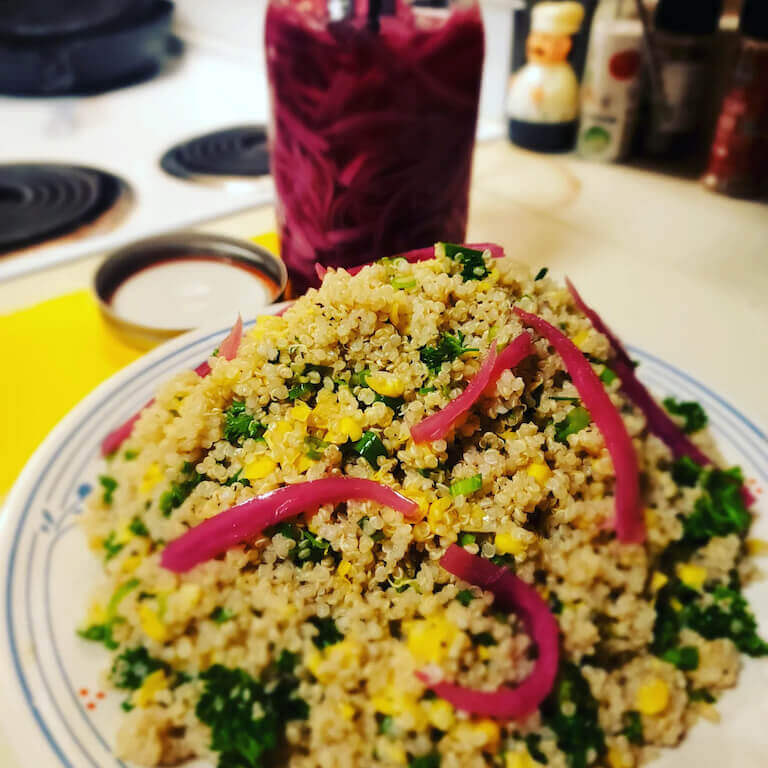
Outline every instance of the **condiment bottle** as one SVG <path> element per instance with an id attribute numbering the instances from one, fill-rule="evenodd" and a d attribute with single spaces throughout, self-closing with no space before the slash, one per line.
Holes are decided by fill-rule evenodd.
<path id="1" fill-rule="evenodd" d="M 585 71 L 581 87 L 581 115 L 577 148 L 580 154 L 588 159 L 611 161 L 622 159 L 626 155 L 636 127 L 643 67 L 641 22 L 637 17 L 633 0 L 602 0 L 596 11 L 591 28 Z"/>
<path id="2" fill-rule="evenodd" d="M 579 85 L 574 71 L 567 58 L 572 46 L 571 36 L 577 33 L 584 18 L 584 8 L 579 2 L 567 0 L 563 2 L 541 2 L 534 6 L 532 13 L 531 31 L 526 42 L 527 63 L 513 76 L 508 97 L 509 135 L 512 142 L 529 149 L 544 151 L 564 151 L 573 147 L 576 135 L 579 104 Z"/>
<path id="3" fill-rule="evenodd" d="M 650 120 L 645 138 L 645 150 L 651 154 L 687 154 L 699 144 L 699 130 L 705 117 L 708 89 L 712 81 L 712 62 L 716 33 L 722 8 L 722 0 L 659 0 L 654 17 L 653 43 L 656 50 L 664 93 L 651 93 Z"/>
<path id="4" fill-rule="evenodd" d="M 712 190 L 729 195 L 743 197 L 758 197 L 768 193 L 768 2 L 764 0 L 745 0 L 740 21 L 741 40 L 739 54 L 730 85 L 724 98 L 712 145 L 708 169 L 703 179 L 704 184 Z"/>

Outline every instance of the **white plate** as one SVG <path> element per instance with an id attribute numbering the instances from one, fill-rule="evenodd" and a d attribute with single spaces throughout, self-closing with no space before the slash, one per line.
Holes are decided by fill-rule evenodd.
<path id="1" fill-rule="evenodd" d="M 75 630 L 85 616 L 91 587 L 101 576 L 99 563 L 91 554 L 77 525 L 83 499 L 98 474 L 99 441 L 111 429 L 124 421 L 152 396 L 158 383 L 177 371 L 194 367 L 218 345 L 226 331 L 197 331 L 174 340 L 148 354 L 100 386 L 58 425 L 30 460 L 6 502 L 0 535 L 0 682 L 0 725 L 17 751 L 21 768 L 110 768 L 125 764 L 115 758 L 111 750 L 120 714 L 118 695 L 109 693 L 98 698 L 100 673 L 109 661 L 105 650 L 76 636 Z M 718 706 L 723 716 L 722 725 L 698 724 L 681 748 L 664 754 L 655 768 L 678 766 L 764 768 L 768 763 L 768 661 L 746 659 L 739 687 L 725 695 Z M 699 400 L 709 415 L 712 430 L 727 460 L 742 465 L 753 490 L 768 488 L 768 438 L 733 406 L 685 373 L 639 349 L 630 350 L 641 362 L 640 377 L 658 394 Z M 760 620 L 763 636 L 768 636 L 768 581 L 751 586 L 747 594 Z M 768 514 L 757 519 L 752 535 L 768 539 Z M 758 511 L 768 512 L 768 494 L 759 495 Z"/>

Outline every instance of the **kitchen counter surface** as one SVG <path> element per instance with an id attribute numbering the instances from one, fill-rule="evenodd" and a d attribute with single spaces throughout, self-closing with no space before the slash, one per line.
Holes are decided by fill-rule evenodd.
<path id="1" fill-rule="evenodd" d="M 768 425 L 768 403 L 764 397 L 768 319 L 768 205 L 734 200 L 710 194 L 699 183 L 623 166 L 590 164 L 571 156 L 543 156 L 517 150 L 503 141 L 479 145 L 475 161 L 468 240 L 497 241 L 512 255 L 536 268 L 546 266 L 558 277 L 568 274 L 586 297 L 624 340 L 675 364 L 723 396 L 765 430 Z M 0 284 L 0 315 L 88 285 L 100 259 L 88 259 Z M 199 229 L 247 238 L 274 228 L 273 209 L 263 208 L 211 223 Z M 0 737 L 0 765 L 6 768 L 20 767 Z"/>

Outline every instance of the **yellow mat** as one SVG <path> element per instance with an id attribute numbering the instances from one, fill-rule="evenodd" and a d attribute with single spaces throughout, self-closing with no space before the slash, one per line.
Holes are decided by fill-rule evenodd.
<path id="1" fill-rule="evenodd" d="M 54 298 L 10 314 L 0 316 L 0 348 L 2 355 L 0 384 L 0 502 L 7 493 L 24 465 L 35 449 L 60 419 L 101 382 L 140 356 L 144 352 L 125 344 L 109 330 L 101 318 L 97 303 L 87 289 Z M 274 253 L 278 252 L 277 238 L 273 232 L 251 238 Z"/>

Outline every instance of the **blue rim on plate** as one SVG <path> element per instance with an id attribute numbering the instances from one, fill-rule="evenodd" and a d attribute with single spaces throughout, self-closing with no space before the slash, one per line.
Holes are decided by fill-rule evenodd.
<path id="1" fill-rule="evenodd" d="M 0 558 L 5 554 L 0 599 L 5 628 L 0 633 L 0 663 L 13 669 L 14 680 L 2 697 L 8 713 L 13 708 L 14 732 L 6 734 L 11 742 L 26 749 L 32 734 L 36 732 L 38 755 L 46 754 L 45 763 L 35 762 L 34 766 L 54 765 L 68 768 L 126 766 L 115 757 L 109 744 L 114 734 L 96 724 L 76 695 L 77 687 L 70 677 L 61 647 L 67 631 L 57 637 L 52 614 L 57 608 L 50 589 L 62 579 L 60 564 L 55 581 L 52 571 L 56 549 L 70 532 L 82 539 L 74 524 L 98 463 L 99 444 L 104 434 L 125 420 L 153 395 L 158 382 L 205 359 L 228 329 L 194 332 L 181 337 L 148 354 L 108 380 L 77 406 L 45 440 L 23 471 L 8 498 L 0 530 Z M 685 372 L 640 349 L 632 348 L 632 355 L 642 363 L 638 373 L 655 393 L 699 400 L 709 415 L 713 433 L 726 457 L 745 465 L 748 476 L 757 477 L 763 486 L 768 486 L 768 436 L 730 403 Z M 26 724 L 17 731 L 15 725 L 21 716 Z M 80 592 L 89 592 L 90 585 L 80 585 Z M 70 635 L 79 618 L 74 615 Z M 104 657 L 94 662 L 103 667 Z"/>

